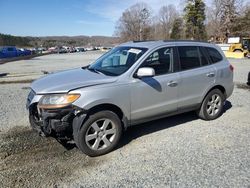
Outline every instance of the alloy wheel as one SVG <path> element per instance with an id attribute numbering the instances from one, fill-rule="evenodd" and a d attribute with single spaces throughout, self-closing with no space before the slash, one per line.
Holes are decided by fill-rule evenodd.
<path id="1" fill-rule="evenodd" d="M 207 103 L 207 105 L 206 109 L 209 116 L 213 116 L 217 115 L 217 114 L 220 110 L 222 105 L 222 101 L 221 97 L 217 94 L 213 94 L 209 99 Z"/>
<path id="2" fill-rule="evenodd" d="M 110 146 L 112 142 L 113 142 L 116 135 L 116 128 L 114 124 L 110 119 L 104 118 L 105 119 L 101 119 L 97 120 L 91 124 L 87 131 L 85 136 L 85 140 L 89 148 L 93 150 L 101 150 L 106 148 Z"/>

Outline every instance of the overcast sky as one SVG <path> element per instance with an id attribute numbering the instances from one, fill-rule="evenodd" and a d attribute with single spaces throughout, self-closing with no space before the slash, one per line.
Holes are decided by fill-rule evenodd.
<path id="1" fill-rule="evenodd" d="M 169 4 L 174 4 L 178 9 L 183 10 L 185 0 L 177 0 L 173 1 L 163 0 L 103 0 L 32 0 L 0 0 L 0 33 L 24 36 L 43 36 L 64 35 L 68 35 L 72 36 L 77 35 L 97 35 L 112 36 L 114 32 L 116 22 L 119 18 L 125 9 L 138 2 L 146 2 L 156 14 L 161 6 Z M 204 1 L 209 4 L 211 0 Z"/>

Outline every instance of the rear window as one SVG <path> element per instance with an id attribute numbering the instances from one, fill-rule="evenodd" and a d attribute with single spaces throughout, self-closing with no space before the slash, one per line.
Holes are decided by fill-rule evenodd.
<path id="1" fill-rule="evenodd" d="M 201 47 L 199 47 L 200 55 L 201 64 L 204 66 L 204 65 L 208 65 L 209 63 L 209 62 L 205 54 L 206 54 L 206 51 Z"/>
<path id="2" fill-rule="evenodd" d="M 205 48 L 207 51 L 208 55 L 209 55 L 212 62 L 213 63 L 215 63 L 221 61 L 223 59 L 222 55 L 218 52 L 219 51 L 214 48 L 209 47 L 205 47 Z"/>
<path id="3" fill-rule="evenodd" d="M 192 46 L 183 46 L 178 48 L 179 53 L 180 61 L 181 70 L 186 70 L 198 67 L 200 67 L 200 59 L 199 54 L 198 47 Z"/>

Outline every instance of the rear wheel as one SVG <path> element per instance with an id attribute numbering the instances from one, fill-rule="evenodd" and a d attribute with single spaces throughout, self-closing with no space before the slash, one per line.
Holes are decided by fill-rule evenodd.
<path id="1" fill-rule="evenodd" d="M 197 112 L 197 114 L 201 119 L 208 120 L 212 120 L 217 118 L 221 115 L 224 103 L 225 98 L 222 92 L 218 89 L 213 89 L 215 90 L 210 91 L 207 95 L 203 101 L 203 102 L 200 108 Z"/>
<path id="2" fill-rule="evenodd" d="M 114 113 L 110 111 L 102 111 L 94 114 L 89 117 L 80 130 L 77 135 L 76 144 L 81 151 L 86 154 L 90 156 L 97 156 L 105 154 L 113 150 L 117 145 L 120 139 L 122 132 L 122 127 L 121 122 L 118 116 Z"/>

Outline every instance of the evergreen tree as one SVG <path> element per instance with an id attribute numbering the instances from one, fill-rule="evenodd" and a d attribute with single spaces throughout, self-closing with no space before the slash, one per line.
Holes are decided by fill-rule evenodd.
<path id="1" fill-rule="evenodd" d="M 183 22 L 181 18 L 176 18 L 173 22 L 172 30 L 171 33 L 170 38 L 173 39 L 181 39 L 182 37 L 183 28 L 182 27 Z"/>
<path id="2" fill-rule="evenodd" d="M 202 1 L 204 0 L 188 0 L 185 9 L 184 8 L 185 15 L 184 17 L 186 25 L 186 38 L 201 40 L 206 40 L 207 38 L 205 26 L 204 22 L 206 18 L 205 13 L 205 3 Z"/>

